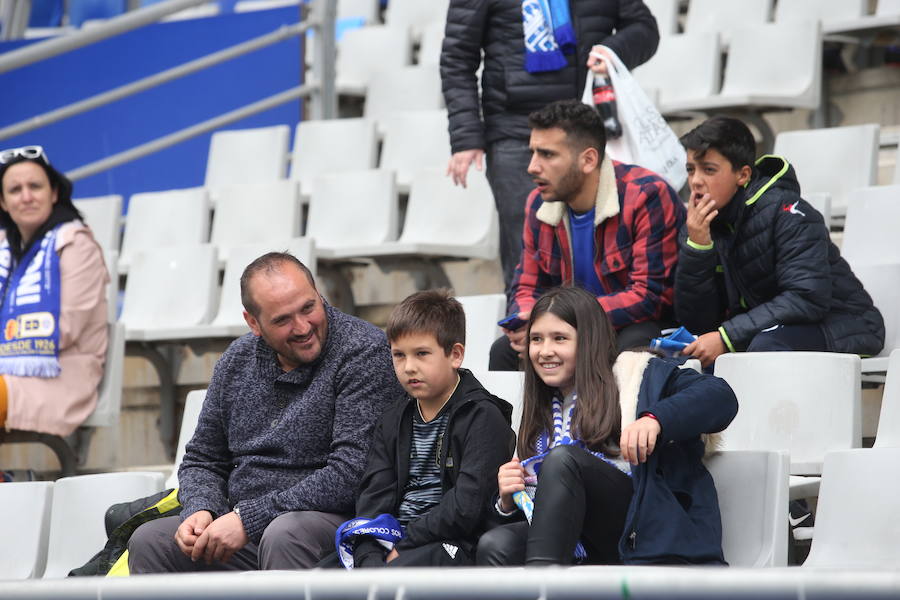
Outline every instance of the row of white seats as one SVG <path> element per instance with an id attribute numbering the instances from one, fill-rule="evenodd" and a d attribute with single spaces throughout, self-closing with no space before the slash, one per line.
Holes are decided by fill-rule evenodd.
<path id="1" fill-rule="evenodd" d="M 737 28 L 764 24 L 770 22 L 773 16 L 776 23 L 782 23 L 814 19 L 821 20 L 825 33 L 835 33 L 896 26 L 900 24 L 900 0 L 877 0 L 873 15 L 868 12 L 869 0 L 694 0 L 693 0 L 689 0 L 682 30 L 686 33 L 713 32 L 727 33 Z M 679 33 L 679 13 L 684 0 L 644 0 L 656 18 L 661 37 Z"/>

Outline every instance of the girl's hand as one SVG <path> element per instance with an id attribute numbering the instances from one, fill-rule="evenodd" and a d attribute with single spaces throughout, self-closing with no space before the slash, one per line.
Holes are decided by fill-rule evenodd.
<path id="1" fill-rule="evenodd" d="M 644 416 L 627 426 L 622 432 L 620 440 L 621 457 L 634 465 L 646 462 L 647 458 L 654 451 L 661 428 L 657 420 L 651 417 Z"/>
<path id="2" fill-rule="evenodd" d="M 520 464 L 518 458 L 513 458 L 510 462 L 506 463 L 499 468 L 498 475 L 498 484 L 500 505 L 504 512 L 510 512 L 514 510 L 516 506 L 512 498 L 513 493 L 525 490 L 525 470 Z"/>

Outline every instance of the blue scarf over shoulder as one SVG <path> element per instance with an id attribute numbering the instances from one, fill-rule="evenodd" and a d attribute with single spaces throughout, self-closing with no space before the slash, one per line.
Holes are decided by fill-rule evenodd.
<path id="1" fill-rule="evenodd" d="M 560 70 L 568 64 L 565 55 L 575 54 L 576 49 L 576 38 L 569 11 L 568 0 L 522 0 L 523 29 L 525 48 L 525 70 L 531 73 Z"/>

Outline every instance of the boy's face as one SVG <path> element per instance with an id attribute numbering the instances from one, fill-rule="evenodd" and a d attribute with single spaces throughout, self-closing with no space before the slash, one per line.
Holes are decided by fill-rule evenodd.
<path id="1" fill-rule="evenodd" d="M 692 201 L 699 201 L 708 195 L 716 210 L 720 210 L 727 205 L 739 187 L 744 185 L 749 179 L 752 169 L 747 165 L 735 170 L 731 162 L 715 149 L 710 148 L 703 153 L 702 157 L 698 157 L 696 151 L 687 149 L 687 161 L 686 166 Z"/>
<path id="2" fill-rule="evenodd" d="M 422 403 L 430 403 L 439 404 L 448 398 L 457 382 L 457 370 L 463 361 L 464 349 L 463 344 L 455 343 L 448 355 L 439 344 L 435 336 L 429 333 L 412 333 L 394 340 L 390 343 L 395 374 L 407 393 Z"/>

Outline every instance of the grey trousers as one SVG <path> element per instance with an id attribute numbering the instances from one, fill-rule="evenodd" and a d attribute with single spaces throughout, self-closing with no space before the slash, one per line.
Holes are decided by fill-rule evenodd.
<path id="1" fill-rule="evenodd" d="M 304 569 L 314 567 L 322 558 L 335 550 L 334 540 L 337 527 L 351 516 L 312 511 L 297 511 L 283 514 L 274 519 L 265 530 L 259 544 L 251 542 L 237 552 L 226 562 L 214 562 L 208 565 L 202 560 L 194 562 L 178 548 L 174 538 L 176 530 L 183 520 L 180 516 L 162 518 L 142 524 L 133 534 L 128 545 L 130 574 L 236 570 L 240 571 L 281 569 L 286 570 Z"/>
<path id="2" fill-rule="evenodd" d="M 525 215 L 525 206 L 528 195 L 535 187 L 527 171 L 531 158 L 528 139 L 502 139 L 488 145 L 486 156 L 487 177 L 492 191 L 499 218 L 499 251 L 505 287 L 509 286 L 520 258 L 522 249 L 522 237 Z"/>

